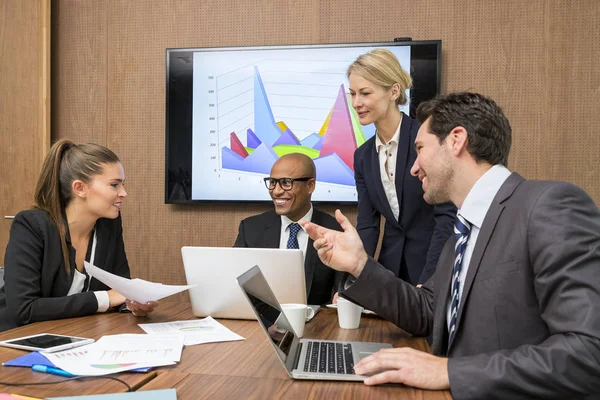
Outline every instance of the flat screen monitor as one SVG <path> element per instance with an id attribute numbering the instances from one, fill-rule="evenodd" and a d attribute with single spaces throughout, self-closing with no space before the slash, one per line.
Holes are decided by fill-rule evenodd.
<path id="1" fill-rule="evenodd" d="M 435 96 L 440 91 L 441 40 L 428 41 L 251 47 L 166 49 L 166 172 L 165 203 L 236 202 L 262 202 L 271 200 L 263 178 L 268 176 L 273 163 L 283 155 L 294 152 L 304 153 L 314 160 L 317 170 L 317 184 L 311 200 L 318 203 L 353 203 L 357 201 L 353 167 L 353 151 L 376 133 L 374 125 L 361 126 L 350 101 L 346 69 L 358 56 L 376 48 L 384 47 L 393 52 L 405 70 L 410 72 L 414 84 L 407 94 L 409 102 L 400 109 L 413 117 L 419 103 Z"/>

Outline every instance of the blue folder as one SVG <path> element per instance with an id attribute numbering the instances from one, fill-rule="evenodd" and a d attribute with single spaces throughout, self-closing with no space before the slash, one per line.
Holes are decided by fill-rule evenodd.
<path id="1" fill-rule="evenodd" d="M 51 367 L 59 368 L 55 365 L 42 354 L 40 352 L 34 351 L 21 356 L 3 363 L 2 366 L 27 367 L 31 368 L 35 364 L 39 365 L 43 365 Z M 147 372 L 153 368 L 151 367 L 146 367 L 130 370 L 124 372 Z"/>
<path id="2" fill-rule="evenodd" d="M 3 363 L 3 366 L 26 367 L 32 368 L 31 367 L 36 364 L 43 365 L 51 367 L 59 368 L 55 365 L 40 353 L 36 351 L 34 351 Z"/>

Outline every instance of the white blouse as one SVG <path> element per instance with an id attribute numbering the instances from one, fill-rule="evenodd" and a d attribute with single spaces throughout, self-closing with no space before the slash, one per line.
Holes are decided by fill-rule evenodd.
<path id="1" fill-rule="evenodd" d="M 75 269 L 74 274 L 73 281 L 71 286 L 67 294 L 69 296 L 80 293 L 84 292 L 84 286 L 86 278 L 86 275 L 82 273 Z M 105 312 L 109 308 L 110 302 L 109 296 L 107 291 L 95 291 L 94 293 L 97 299 L 98 304 L 98 308 L 97 312 Z M 97 244 L 97 236 L 95 230 L 93 240 L 90 258 L 90 264 L 94 264 L 96 246 Z"/>

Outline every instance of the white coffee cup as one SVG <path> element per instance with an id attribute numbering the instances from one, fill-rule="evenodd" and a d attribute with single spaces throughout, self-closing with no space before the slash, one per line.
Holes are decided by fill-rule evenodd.
<path id="1" fill-rule="evenodd" d="M 340 328 L 345 329 L 356 329 L 359 327 L 360 323 L 361 314 L 364 308 L 344 298 L 339 297 L 337 301 L 337 311 Z"/>
<path id="2" fill-rule="evenodd" d="M 294 332 L 299 338 L 303 337 L 305 324 L 307 318 L 311 319 L 314 315 L 314 309 L 303 304 L 282 304 L 281 307 Z"/>

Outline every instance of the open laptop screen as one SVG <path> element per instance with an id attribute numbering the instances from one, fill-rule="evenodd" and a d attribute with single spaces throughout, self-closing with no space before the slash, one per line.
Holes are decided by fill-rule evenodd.
<path id="1" fill-rule="evenodd" d="M 296 336 L 287 319 L 281 309 L 277 300 L 272 292 L 259 268 L 255 266 L 238 278 L 241 288 L 248 298 L 252 307 L 257 315 L 259 322 L 263 327 L 272 341 L 277 351 L 277 353 L 285 364 L 291 350 L 293 340 Z"/>

